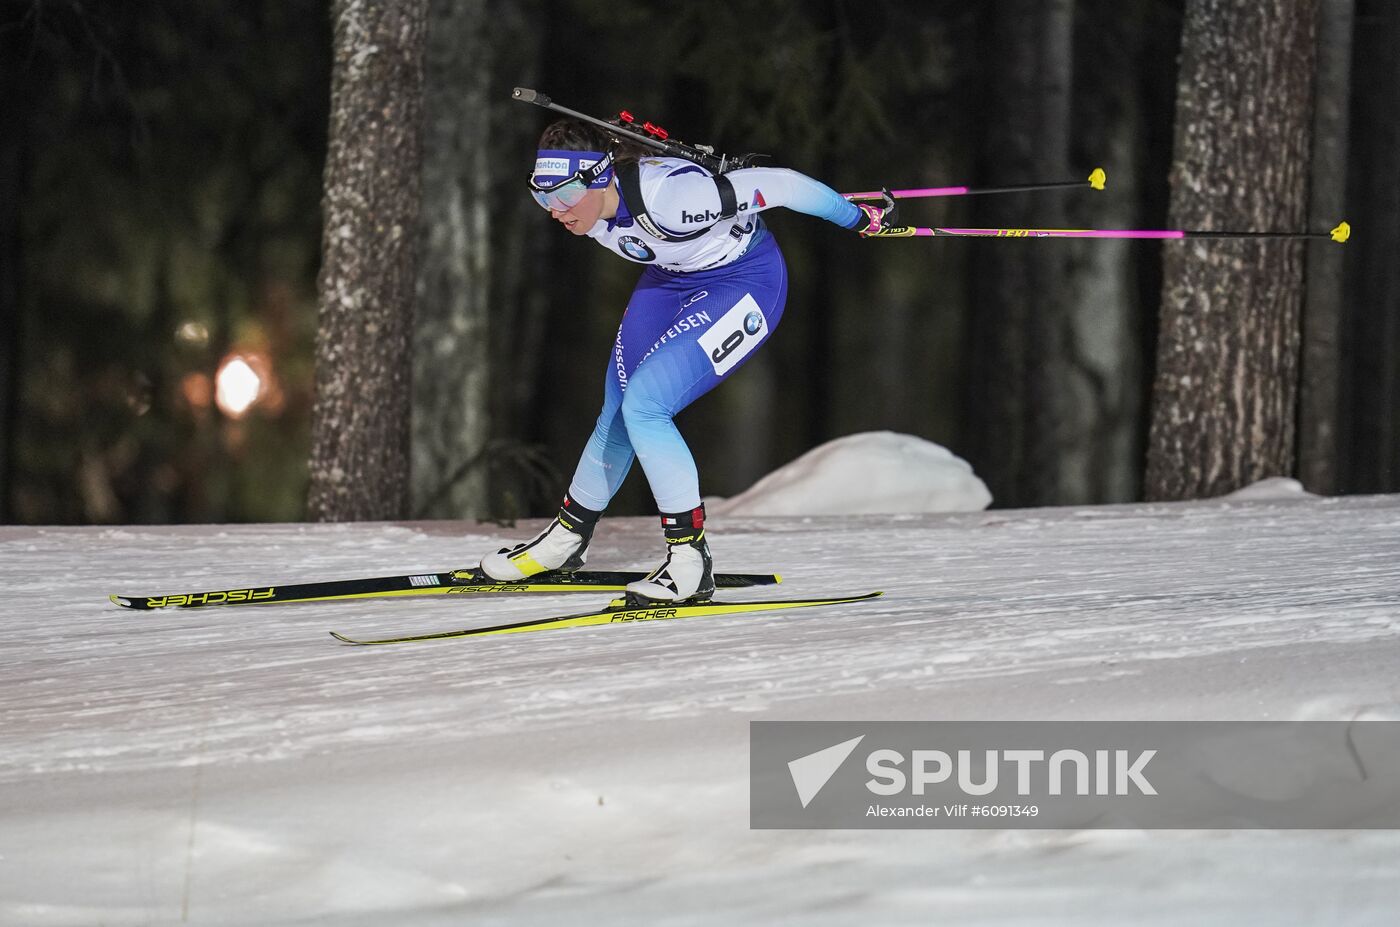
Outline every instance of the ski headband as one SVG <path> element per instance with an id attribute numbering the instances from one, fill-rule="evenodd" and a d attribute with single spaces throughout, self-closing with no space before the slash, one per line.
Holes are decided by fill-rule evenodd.
<path id="1" fill-rule="evenodd" d="M 567 181 L 580 172 L 605 159 L 610 159 L 609 155 L 601 152 L 548 149 L 539 149 L 531 181 L 540 188 L 546 189 Z M 590 189 L 599 189 L 607 186 L 614 174 L 610 162 L 608 167 L 600 172 L 588 185 Z"/>

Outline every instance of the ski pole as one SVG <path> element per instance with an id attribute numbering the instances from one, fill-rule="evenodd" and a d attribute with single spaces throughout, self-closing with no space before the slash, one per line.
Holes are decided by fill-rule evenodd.
<path id="1" fill-rule="evenodd" d="M 1245 239 L 1306 240 L 1329 239 L 1336 242 L 1345 242 L 1350 238 L 1351 226 L 1345 221 L 1329 232 L 1220 231 L 1204 230 L 1136 230 L 965 228 L 895 227 L 870 237 L 884 238 L 925 237 L 1067 238 L 1132 239 Z"/>
<path id="2" fill-rule="evenodd" d="M 964 186 L 951 186 L 890 191 L 890 196 L 897 199 L 992 194 L 1001 193 L 1014 193 L 1044 190 L 1088 187 L 1101 191 L 1105 189 L 1106 174 L 1103 168 L 1095 168 L 1086 180 L 1078 181 L 1068 181 L 979 188 Z M 873 191 L 841 194 L 849 200 L 878 200 L 884 197 L 884 191 Z"/>

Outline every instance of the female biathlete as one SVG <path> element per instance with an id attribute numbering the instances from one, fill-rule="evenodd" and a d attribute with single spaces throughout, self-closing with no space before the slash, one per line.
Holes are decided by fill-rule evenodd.
<path id="1" fill-rule="evenodd" d="M 708 599 L 714 590 L 712 558 L 707 545 L 697 466 L 672 417 L 723 381 L 755 353 L 781 321 L 787 293 L 786 267 L 780 250 L 758 214 L 782 206 L 869 236 L 892 223 L 891 207 L 851 203 L 826 185 L 786 168 L 744 168 L 717 175 L 685 159 L 652 156 L 645 149 L 576 118 L 550 124 L 543 134 L 529 185 L 534 198 L 574 235 L 589 237 L 628 260 L 646 265 L 622 318 L 606 367 L 602 409 L 555 520 L 534 539 L 483 557 L 480 568 L 498 581 L 517 581 L 542 572 L 581 568 L 596 524 L 636 459 L 641 463 L 658 508 L 668 552 L 662 564 L 626 590 L 639 599 L 670 602 Z"/>

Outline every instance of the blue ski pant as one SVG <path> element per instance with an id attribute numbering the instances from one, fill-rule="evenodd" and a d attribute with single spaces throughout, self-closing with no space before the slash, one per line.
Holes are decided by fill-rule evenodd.
<path id="1" fill-rule="evenodd" d="M 602 411 L 582 454 L 569 489 L 569 496 L 589 509 L 604 510 L 625 479 L 634 459 L 640 461 L 660 513 L 686 512 L 700 505 L 699 475 L 691 452 L 672 417 L 739 369 L 768 338 L 781 319 L 787 295 L 787 268 L 774 239 L 768 234 L 737 261 L 714 270 L 681 273 L 648 266 L 633 293 L 619 327 L 606 372 Z"/>

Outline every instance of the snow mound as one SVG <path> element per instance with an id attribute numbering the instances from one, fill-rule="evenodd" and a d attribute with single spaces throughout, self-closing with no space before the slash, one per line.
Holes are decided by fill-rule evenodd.
<path id="1" fill-rule="evenodd" d="M 1261 480 L 1221 497 L 1230 500 L 1256 501 L 1295 500 L 1318 498 L 1315 494 L 1309 493 L 1298 480 L 1284 477 L 1274 477 Z"/>
<path id="2" fill-rule="evenodd" d="M 765 476 L 746 491 L 728 499 L 707 500 L 707 507 L 712 515 L 834 515 L 974 511 L 984 510 L 992 501 L 991 493 L 969 464 L 940 445 L 915 436 L 885 431 L 854 434 L 825 443 Z"/>

